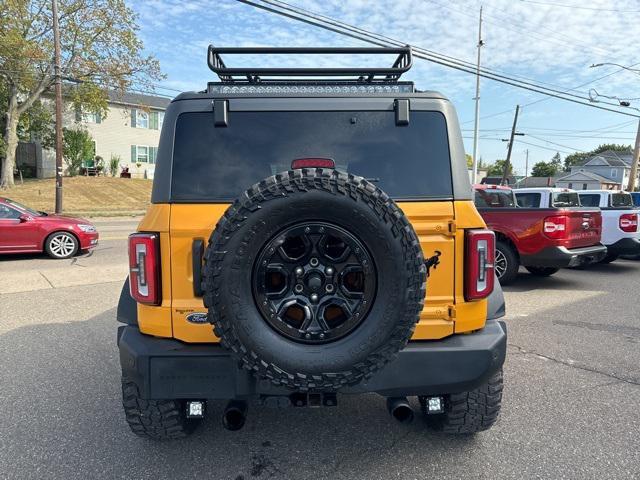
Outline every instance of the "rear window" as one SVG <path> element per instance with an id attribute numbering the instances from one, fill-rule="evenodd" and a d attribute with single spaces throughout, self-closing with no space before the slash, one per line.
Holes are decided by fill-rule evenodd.
<path id="1" fill-rule="evenodd" d="M 555 192 L 551 194 L 551 207 L 559 208 L 570 207 L 577 207 L 581 205 L 579 197 L 576 192 L 563 192 L 559 193 Z"/>
<path id="2" fill-rule="evenodd" d="M 516 206 L 513 192 L 510 190 L 483 190 L 479 189 L 475 191 L 474 204 L 479 208 L 512 208 Z"/>
<path id="3" fill-rule="evenodd" d="M 539 208 L 541 200 L 541 193 L 535 193 L 531 192 L 529 193 L 516 193 L 516 197 L 518 206 L 524 208 Z"/>
<path id="4" fill-rule="evenodd" d="M 447 130 L 444 116 L 440 112 L 412 111 L 409 126 L 396 126 L 394 111 L 340 112 L 271 112 L 230 112 L 228 127 L 215 128 L 213 112 L 183 113 L 177 120 L 174 144 L 171 195 L 173 201 L 229 201 L 237 197 L 250 186 L 268 176 L 291 168 L 291 161 L 301 158 L 332 158 L 337 169 L 362 176 L 372 181 L 395 199 L 451 198 L 452 194 L 452 180 Z"/>
<path id="5" fill-rule="evenodd" d="M 580 194 L 579 197 L 582 206 L 591 207 L 599 207 L 600 201 L 600 195 L 598 194 Z"/>
<path id="6" fill-rule="evenodd" d="M 626 193 L 612 193 L 610 199 L 611 207 L 633 207 L 633 200 L 630 194 Z"/>

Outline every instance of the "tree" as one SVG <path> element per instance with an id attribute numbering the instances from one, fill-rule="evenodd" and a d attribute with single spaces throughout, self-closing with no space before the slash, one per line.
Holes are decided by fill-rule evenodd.
<path id="1" fill-rule="evenodd" d="M 92 159 L 95 152 L 94 143 L 88 131 L 82 128 L 70 129 L 65 128 L 63 131 L 63 153 L 69 176 L 76 176 L 79 172 L 82 162 Z"/>
<path id="2" fill-rule="evenodd" d="M 142 53 L 143 45 L 137 36 L 136 14 L 124 4 L 124 0 L 58 0 L 62 56 L 61 63 L 61 75 L 65 81 L 65 96 L 76 107 L 85 107 L 104 116 L 107 110 L 107 95 L 109 90 L 123 92 L 132 86 L 149 88 L 151 80 L 162 78 L 157 60 Z M 13 173 L 20 121 L 31 108 L 51 89 L 54 82 L 53 69 L 53 42 L 51 0 L 4 0 L 0 5 L 0 82 L 6 91 L 6 100 L 0 108 L 3 115 L 3 133 L 4 155 L 0 180 L 0 188 L 7 188 L 13 185 Z"/>
<path id="3" fill-rule="evenodd" d="M 466 158 L 467 167 L 470 169 L 471 168 L 473 168 L 473 157 L 469 154 L 465 154 Z"/>
<path id="4" fill-rule="evenodd" d="M 503 174 L 505 164 L 506 160 L 500 159 L 501 160 L 496 160 L 496 162 L 487 166 L 487 176 L 502 176 Z M 513 175 L 513 164 L 510 163 L 508 169 L 507 176 Z"/>
<path id="5" fill-rule="evenodd" d="M 562 160 L 559 152 L 555 152 L 557 153 L 551 158 L 550 165 L 552 165 L 554 169 L 554 175 L 558 173 L 562 168 Z"/>
<path id="6" fill-rule="evenodd" d="M 553 161 L 551 162 L 538 162 L 532 167 L 531 175 L 535 177 L 552 177 L 557 174 L 558 170 Z"/>

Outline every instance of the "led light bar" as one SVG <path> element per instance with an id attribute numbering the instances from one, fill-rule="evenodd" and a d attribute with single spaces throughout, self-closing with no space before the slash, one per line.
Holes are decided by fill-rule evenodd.
<path id="1" fill-rule="evenodd" d="M 226 94 L 331 94 L 354 93 L 414 93 L 414 88 L 413 84 L 404 83 L 402 84 L 383 84 L 343 85 L 298 85 L 294 84 L 286 85 L 235 85 L 209 84 L 208 88 L 209 93 Z"/>

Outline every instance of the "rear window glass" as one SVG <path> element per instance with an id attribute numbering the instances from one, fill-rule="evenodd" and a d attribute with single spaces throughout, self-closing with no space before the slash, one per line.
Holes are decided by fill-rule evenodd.
<path id="1" fill-rule="evenodd" d="M 611 207 L 633 207 L 633 200 L 630 194 L 626 193 L 615 193 L 611 195 Z"/>
<path id="2" fill-rule="evenodd" d="M 518 206 L 524 208 L 540 208 L 541 194 L 537 193 L 529 192 L 531 193 L 516 193 L 516 197 Z"/>
<path id="3" fill-rule="evenodd" d="M 509 190 L 476 190 L 474 200 L 476 207 L 481 208 L 511 208 L 516 206 L 513 192 Z"/>
<path id="4" fill-rule="evenodd" d="M 600 195 L 598 194 L 580 194 L 579 197 L 582 206 L 591 207 L 599 207 L 600 201 Z"/>
<path id="5" fill-rule="evenodd" d="M 303 158 L 332 158 L 337 169 L 368 178 L 395 199 L 439 198 L 452 196 L 452 183 L 448 139 L 445 118 L 441 113 L 412 111 L 409 126 L 396 126 L 394 111 L 340 112 L 232 112 L 227 127 L 215 128 L 213 112 L 183 113 L 177 120 L 174 144 L 171 198 L 176 201 L 229 201 L 237 197 L 250 186 L 270 175 L 290 169 L 292 160 Z"/>
<path id="6" fill-rule="evenodd" d="M 577 207 L 581 205 L 579 197 L 576 192 L 563 192 L 559 193 L 552 193 L 551 200 L 551 207 L 561 208 L 564 207 Z"/>

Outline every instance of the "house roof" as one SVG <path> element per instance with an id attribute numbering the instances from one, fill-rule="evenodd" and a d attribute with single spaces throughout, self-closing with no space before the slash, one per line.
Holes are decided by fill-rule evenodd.
<path id="1" fill-rule="evenodd" d="M 588 158 L 583 165 L 587 165 L 595 160 L 605 163 L 607 165 L 615 167 L 629 167 L 632 162 L 633 154 L 630 152 L 618 152 L 611 150 L 607 150 Z"/>
<path id="2" fill-rule="evenodd" d="M 494 185 L 500 185 L 502 180 L 502 176 L 487 176 L 481 180 L 481 184 Z M 516 182 L 516 178 L 513 176 L 508 176 L 506 179 L 508 184 L 513 184 Z"/>
<path id="3" fill-rule="evenodd" d="M 133 106 L 142 106 L 161 109 L 166 109 L 172 99 L 165 97 L 131 92 L 122 93 L 115 91 L 109 91 L 108 95 L 110 103 L 116 103 Z"/>
<path id="4" fill-rule="evenodd" d="M 557 179 L 556 182 L 565 182 L 575 180 L 592 180 L 597 181 L 602 183 L 615 184 L 619 184 L 620 182 L 586 170 L 579 170 L 581 171 L 574 172 L 564 176 Z"/>

